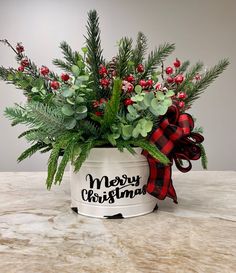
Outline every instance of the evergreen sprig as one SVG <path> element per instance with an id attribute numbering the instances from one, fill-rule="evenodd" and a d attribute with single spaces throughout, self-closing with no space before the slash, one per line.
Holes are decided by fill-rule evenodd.
<path id="1" fill-rule="evenodd" d="M 147 38 L 142 32 L 138 32 L 136 43 L 136 45 L 133 51 L 132 50 L 132 55 L 131 59 L 134 64 L 135 69 L 138 65 L 139 63 L 140 65 L 143 61 L 144 60 L 147 49 Z"/>
<path id="2" fill-rule="evenodd" d="M 106 97 L 106 93 L 104 97 L 104 90 L 99 88 L 100 75 L 99 74 L 99 66 L 104 63 L 103 57 L 102 56 L 102 52 L 100 35 L 99 22 L 99 18 L 97 13 L 96 10 L 93 10 L 88 13 L 87 32 L 86 42 L 87 48 L 87 61 L 89 70 L 91 73 L 91 79 L 93 83 L 93 89 L 97 95 L 97 98 L 101 98 Z"/>
<path id="3" fill-rule="evenodd" d="M 48 145 L 42 142 L 38 142 L 34 144 L 29 148 L 27 149 L 17 158 L 18 162 L 20 162 L 25 159 L 32 156 L 35 153 L 44 148 L 48 146 Z"/>
<path id="4" fill-rule="evenodd" d="M 159 48 L 154 50 L 155 51 L 151 51 L 146 62 L 145 63 L 145 70 L 142 76 L 144 78 L 151 74 L 157 67 L 159 65 L 174 51 L 175 47 L 175 45 L 174 44 L 166 43 L 164 44 L 159 46 Z"/>
<path id="5" fill-rule="evenodd" d="M 129 69 L 129 62 L 131 58 L 132 50 L 132 39 L 125 37 L 121 39 L 119 43 L 119 52 L 117 58 L 117 65 L 116 63 L 117 69 L 117 75 L 121 78 L 125 77 L 128 73 Z"/>
<path id="6" fill-rule="evenodd" d="M 200 80 L 195 83 L 191 89 L 187 90 L 187 94 L 188 96 L 185 102 L 186 104 L 186 106 L 190 107 L 194 101 L 200 97 L 200 96 L 209 85 L 226 69 L 229 64 L 229 63 L 228 59 L 223 59 L 216 65 L 207 71 L 205 74 Z"/>
<path id="7" fill-rule="evenodd" d="M 201 150 L 201 162 L 203 169 L 207 169 L 208 160 L 205 149 L 203 145 L 204 144 L 199 144 L 199 146 Z"/>

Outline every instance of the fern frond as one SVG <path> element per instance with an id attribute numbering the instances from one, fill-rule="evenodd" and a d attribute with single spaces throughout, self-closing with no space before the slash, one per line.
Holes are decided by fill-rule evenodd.
<path id="1" fill-rule="evenodd" d="M 94 136 L 99 137 L 99 136 L 101 132 L 100 133 L 100 129 L 95 123 L 95 122 L 88 120 L 83 120 L 83 124 L 82 122 L 81 127 L 82 127 L 84 132 L 89 135 L 93 135 Z"/>
<path id="2" fill-rule="evenodd" d="M 86 159 L 88 156 L 90 151 L 94 146 L 94 140 L 92 139 L 87 140 L 85 143 L 84 143 L 80 145 L 81 152 L 80 152 L 79 156 L 75 159 L 74 164 L 74 171 L 77 172 L 79 171 L 83 163 Z"/>
<path id="3" fill-rule="evenodd" d="M 131 140 L 127 141 L 129 143 L 135 146 L 138 146 L 147 151 L 151 156 L 160 161 L 160 163 L 162 163 L 166 165 L 170 163 L 169 159 L 153 144 L 148 141 L 149 140 L 143 139 L 139 139 L 135 140 Z"/>
<path id="4" fill-rule="evenodd" d="M 37 143 L 33 145 L 29 148 L 24 151 L 18 158 L 17 161 L 20 162 L 25 159 L 32 156 L 35 153 L 43 148 L 47 146 L 47 144 L 40 142 Z"/>
<path id="5" fill-rule="evenodd" d="M 122 81 L 118 78 L 114 80 L 114 84 L 113 88 L 112 95 L 111 99 L 107 102 L 102 121 L 102 126 L 101 131 L 105 130 L 111 126 L 114 122 L 117 116 L 117 114 L 119 110 L 121 95 L 121 87 Z"/>
<path id="6" fill-rule="evenodd" d="M 34 133 L 38 132 L 38 129 L 31 129 L 26 131 L 25 131 L 18 136 L 19 139 L 23 137 L 31 134 Z"/>
<path id="7" fill-rule="evenodd" d="M 175 45 L 173 44 L 166 43 L 164 44 L 159 46 L 159 48 L 154 50 L 155 51 L 151 51 L 146 62 L 145 63 L 145 70 L 142 76 L 144 78 L 149 75 L 152 74 L 153 70 L 155 70 L 157 67 L 159 65 L 164 61 L 166 57 L 167 57 L 174 51 L 175 47 Z"/>
<path id="8" fill-rule="evenodd" d="M 145 57 L 146 52 L 147 48 L 147 39 L 145 35 L 141 32 L 139 32 L 137 36 L 136 44 L 135 48 L 132 52 L 132 58 L 131 58 L 134 63 L 134 67 L 137 67 L 138 65 L 138 64 L 142 63 Z"/>
<path id="9" fill-rule="evenodd" d="M 129 64 L 132 52 L 132 39 L 125 37 L 120 40 L 118 57 L 117 58 L 117 65 L 116 63 L 117 69 L 117 75 L 121 78 L 122 78 L 128 74 Z"/>
<path id="10" fill-rule="evenodd" d="M 199 146 L 201 150 L 201 162 L 203 169 L 207 169 L 208 160 L 204 146 L 201 144 L 199 144 Z"/>

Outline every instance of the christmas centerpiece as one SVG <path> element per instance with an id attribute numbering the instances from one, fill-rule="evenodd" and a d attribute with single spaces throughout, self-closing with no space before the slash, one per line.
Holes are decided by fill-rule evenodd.
<path id="1" fill-rule="evenodd" d="M 24 104 L 17 104 L 13 107 L 6 108 L 5 114 L 12 122 L 12 126 L 23 124 L 29 127 L 18 138 L 25 137 L 32 145 L 17 158 L 19 162 L 31 156 L 38 151 L 42 153 L 50 152 L 46 185 L 49 190 L 53 184 L 61 184 L 66 165 L 71 165 L 71 183 L 72 207 L 83 214 L 100 217 L 123 216 L 131 216 L 145 213 L 154 209 L 157 199 L 171 198 L 177 204 L 177 198 L 171 177 L 171 167 L 174 161 L 179 171 L 186 172 L 191 169 L 191 160 L 201 159 L 203 168 L 206 168 L 207 160 L 203 145 L 202 127 L 194 127 L 194 119 L 187 111 L 201 94 L 225 69 L 229 63 L 226 58 L 210 69 L 203 71 L 203 63 L 199 62 L 189 68 L 190 62 L 175 58 L 172 65 L 166 67 L 163 62 L 175 49 L 175 44 L 165 43 L 149 53 L 146 59 L 147 39 L 143 33 L 138 33 L 136 44 L 132 46 L 132 39 L 125 37 L 118 42 L 118 54 L 109 61 L 103 59 L 100 37 L 99 23 L 97 12 L 93 10 L 88 13 L 86 44 L 80 51 L 73 51 L 65 41 L 60 46 L 65 60 L 56 59 L 52 62 L 64 71 L 60 76 L 45 66 L 37 67 L 25 53 L 24 47 L 20 42 L 14 47 L 6 40 L 0 40 L 15 52 L 19 68 L 0 68 L 0 78 L 8 83 L 14 84 L 17 88 L 22 89 L 27 100 Z"/>

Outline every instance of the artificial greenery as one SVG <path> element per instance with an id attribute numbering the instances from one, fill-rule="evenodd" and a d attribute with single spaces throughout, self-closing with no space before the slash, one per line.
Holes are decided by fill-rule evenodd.
<path id="1" fill-rule="evenodd" d="M 113 146 L 122 151 L 126 149 L 131 153 L 135 153 L 134 147 L 139 147 L 145 150 L 152 156 L 163 164 L 170 164 L 169 160 L 149 139 L 154 130 L 158 128 L 160 121 L 173 103 L 182 112 L 186 111 L 201 94 L 225 69 L 229 63 L 226 59 L 221 61 L 215 66 L 202 73 L 204 69 L 203 63 L 199 62 L 189 68 L 190 62 L 176 60 L 175 68 L 169 72 L 164 68 L 164 61 L 175 49 L 175 44 L 165 43 L 149 53 L 146 59 L 147 47 L 147 37 L 139 31 L 134 47 L 131 39 L 127 37 L 122 38 L 118 45 L 118 54 L 110 61 L 106 61 L 102 54 L 98 14 L 94 9 L 88 13 L 86 44 L 80 51 L 75 51 L 64 41 L 60 45 L 64 59 L 54 59 L 52 63 L 64 71 L 60 77 L 44 66 L 40 68 L 26 56 L 23 46 L 18 43 L 15 49 L 7 40 L 0 40 L 4 44 L 10 47 L 16 55 L 17 61 L 20 65 L 18 69 L 0 67 L 0 79 L 22 90 L 27 98 L 26 104 L 6 108 L 5 115 L 12 121 L 12 125 L 23 124 L 29 128 L 20 134 L 19 138 L 25 137 L 32 145 L 19 156 L 18 161 L 21 161 L 31 156 L 38 151 L 42 153 L 49 152 L 47 186 L 49 190 L 53 184 L 60 184 L 66 167 L 69 162 L 73 165 L 75 172 L 79 170 L 92 148 L 96 147 Z M 207 159 L 204 147 L 200 144 L 202 155 L 202 165 L 206 169 Z M 195 127 L 194 132 L 201 132 L 201 127 Z M 176 80 L 180 76 L 180 80 Z"/>

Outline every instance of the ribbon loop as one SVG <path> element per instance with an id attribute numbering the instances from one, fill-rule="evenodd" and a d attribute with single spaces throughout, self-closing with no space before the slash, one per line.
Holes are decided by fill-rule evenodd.
<path id="1" fill-rule="evenodd" d="M 151 156 L 148 152 L 143 150 L 142 154 L 147 158 L 149 165 L 150 172 L 147 184 L 147 192 L 159 199 L 163 200 L 167 196 L 173 199 L 174 202 L 177 203 L 177 198 L 171 177 L 171 168 L 173 159 L 177 168 L 182 172 L 186 172 L 190 171 L 192 167 L 191 160 L 198 160 L 201 156 L 201 150 L 198 144 L 204 141 L 204 137 L 198 133 L 192 132 L 194 126 L 194 122 L 192 116 L 186 113 L 179 113 L 179 109 L 173 104 L 168 110 L 165 116 L 161 121 L 158 128 L 153 132 L 149 140 L 156 145 L 158 149 L 170 159 L 171 163 L 166 166 L 162 164 L 157 160 Z M 185 168 L 181 163 L 182 159 L 188 163 Z"/>

